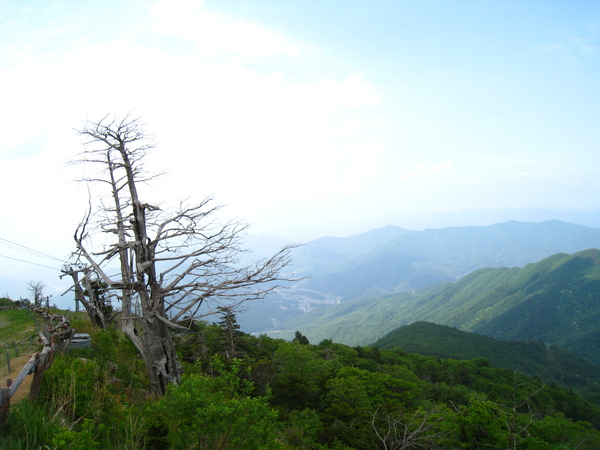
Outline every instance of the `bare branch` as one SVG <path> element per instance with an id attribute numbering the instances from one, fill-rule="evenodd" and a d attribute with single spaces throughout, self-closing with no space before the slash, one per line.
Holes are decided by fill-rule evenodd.
<path id="1" fill-rule="evenodd" d="M 290 251 L 296 246 L 288 245 L 271 257 L 242 266 L 240 256 L 246 252 L 242 244 L 242 237 L 248 226 L 236 220 L 221 222 L 216 217 L 221 208 L 209 197 L 196 204 L 183 202 L 174 210 L 141 200 L 137 187 L 160 176 L 147 173 L 143 165 L 149 150 L 153 148 L 139 121 L 126 116 L 122 119 L 106 117 L 97 122 L 89 122 L 78 132 L 85 138 L 86 148 L 73 163 L 98 169 L 98 174 L 81 178 L 89 184 L 97 184 L 105 190 L 105 196 L 99 196 L 97 213 L 90 207 L 74 235 L 76 246 L 75 257 L 85 261 L 87 269 L 105 282 L 110 290 L 121 299 L 122 328 L 139 350 L 146 363 L 155 392 L 162 393 L 169 382 L 178 382 L 181 370 L 174 351 L 170 330 L 180 318 L 187 316 L 192 319 L 204 316 L 214 305 L 237 308 L 248 300 L 261 299 L 295 278 L 282 275 L 284 268 L 291 263 Z M 135 302 L 138 302 L 142 320 L 136 320 Z M 109 276 L 117 269 L 118 276 Z"/>

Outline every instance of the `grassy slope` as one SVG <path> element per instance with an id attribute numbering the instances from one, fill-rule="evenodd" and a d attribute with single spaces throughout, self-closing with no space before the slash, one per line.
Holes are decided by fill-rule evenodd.
<path id="1" fill-rule="evenodd" d="M 0 311 L 0 351 L 5 351 L 10 348 L 12 350 L 16 342 L 19 351 L 29 349 L 37 345 L 35 320 L 31 311 L 27 309 L 15 309 L 13 310 Z M 30 345 L 32 340 L 34 345 Z"/>
<path id="2" fill-rule="evenodd" d="M 6 386 L 6 380 L 10 378 L 14 379 L 20 372 L 22 367 L 29 359 L 32 353 L 41 349 L 41 344 L 38 343 L 35 319 L 31 311 L 24 309 L 17 309 L 13 310 L 0 311 L 0 382 L 2 386 Z M 8 370 L 8 366 L 6 360 L 7 353 L 10 360 L 11 373 Z M 13 397 L 13 402 L 17 398 Z"/>

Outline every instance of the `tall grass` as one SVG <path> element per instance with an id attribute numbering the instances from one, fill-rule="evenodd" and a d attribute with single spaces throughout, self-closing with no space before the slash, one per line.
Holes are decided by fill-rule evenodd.
<path id="1" fill-rule="evenodd" d="M 27 400 L 23 400 L 12 407 L 9 417 L 4 429 L 0 435 L 0 449 L 5 450 L 16 450 L 46 448 L 53 448 L 52 443 L 53 437 L 63 424 L 62 418 L 53 412 L 49 406 Z"/>
<path id="2" fill-rule="evenodd" d="M 151 427 L 144 417 L 145 402 L 152 399 L 145 393 L 146 381 L 144 367 L 133 345 L 115 328 L 101 329 L 93 328 L 85 318 L 75 316 L 72 322 L 77 331 L 90 333 L 94 344 L 91 349 L 74 351 L 67 355 L 55 356 L 52 366 L 46 371 L 40 392 L 35 402 L 24 401 L 12 407 L 8 422 L 0 434 L 0 449 L 48 449 L 63 448 L 89 450 L 95 448 L 133 449 L 146 447 L 148 431 Z"/>

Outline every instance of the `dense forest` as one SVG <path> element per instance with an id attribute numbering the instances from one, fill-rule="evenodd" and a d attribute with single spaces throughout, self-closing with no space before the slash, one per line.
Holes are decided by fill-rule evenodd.
<path id="1" fill-rule="evenodd" d="M 41 448 L 76 449 L 116 448 L 292 449 L 496 448 L 549 449 L 567 448 L 600 449 L 600 409 L 575 393 L 540 379 L 527 378 L 521 372 L 491 367 L 489 359 L 457 360 L 407 353 L 398 347 L 390 350 L 367 346 L 353 347 L 324 340 L 314 345 L 299 331 L 292 342 L 261 335 L 253 336 L 240 332 L 234 314 L 225 310 L 217 323 L 193 322 L 181 323 L 188 328 L 176 335 L 176 350 L 185 367 L 181 385 L 170 385 L 164 397 L 151 394 L 145 365 L 132 343 L 115 327 L 94 328 L 84 316 L 73 316 L 73 327 L 92 335 L 93 347 L 56 358 L 46 374 L 40 395 L 35 402 L 24 400 L 14 405 L 0 442 L 5 449 Z M 9 311 L 4 311 L 3 320 L 10 321 Z"/>
<path id="2" fill-rule="evenodd" d="M 491 337 L 463 331 L 448 326 L 424 322 L 416 322 L 396 329 L 377 341 L 373 345 L 382 349 L 402 348 L 406 352 L 432 356 L 439 358 L 466 359 L 485 358 L 489 360 L 491 366 L 518 371 L 531 377 L 543 379 L 547 384 L 555 383 L 580 394 L 600 407 L 600 367 L 557 346 L 534 340 L 527 341 L 499 340 Z"/>

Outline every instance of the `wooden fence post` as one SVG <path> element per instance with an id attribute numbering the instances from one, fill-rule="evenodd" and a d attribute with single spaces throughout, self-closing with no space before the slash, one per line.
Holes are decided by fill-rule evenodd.
<path id="1" fill-rule="evenodd" d="M 33 378 L 30 387 L 29 399 L 32 401 L 35 400 L 40 390 L 43 377 L 46 369 L 50 367 L 52 363 L 52 359 L 53 353 L 50 346 L 46 346 L 39 355 L 34 371 Z"/>
<path id="2" fill-rule="evenodd" d="M 10 357 L 8 349 L 6 352 L 6 356 L 7 368 L 9 375 L 12 372 L 10 362 Z"/>
<path id="3" fill-rule="evenodd" d="M 7 387 L 1 387 L 0 390 L 0 431 L 7 421 L 10 410 L 11 389 Z"/>
<path id="4" fill-rule="evenodd" d="M 11 389 L 11 397 L 14 395 L 27 375 L 29 375 L 34 369 L 38 361 L 39 353 L 36 353 L 31 356 L 29 360 L 22 369 L 20 373 L 12 383 L 10 387 Z"/>

